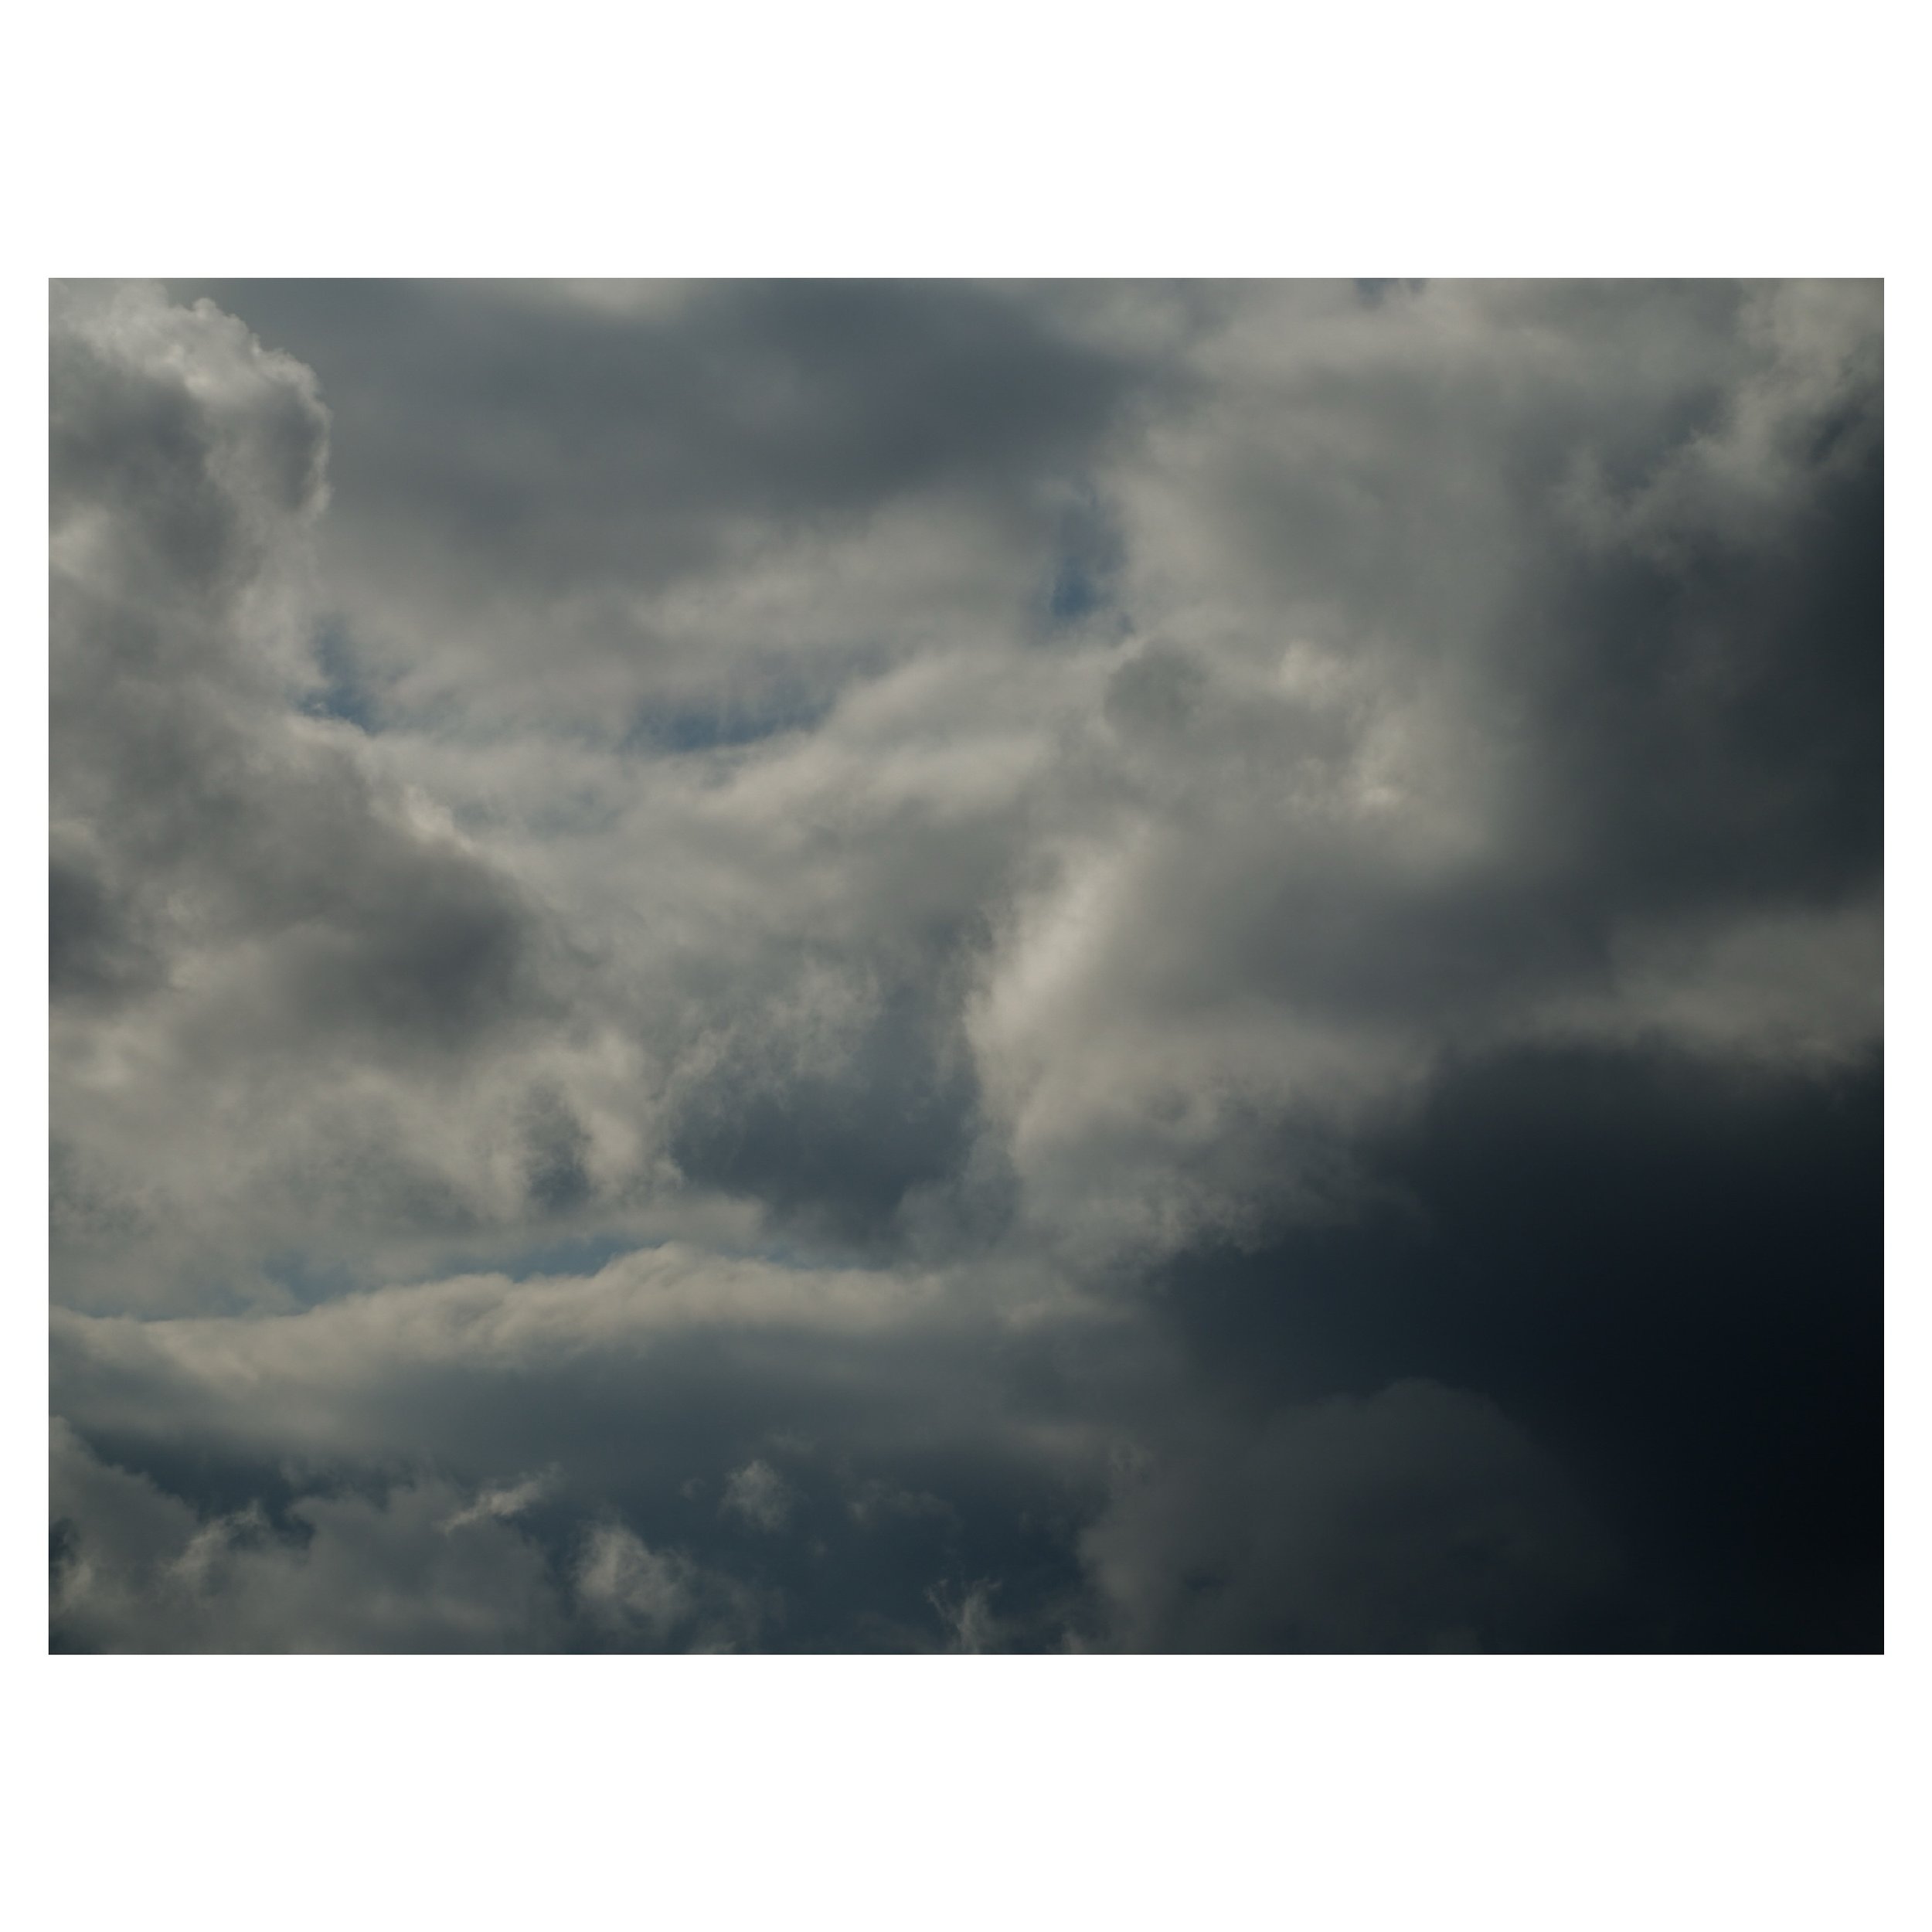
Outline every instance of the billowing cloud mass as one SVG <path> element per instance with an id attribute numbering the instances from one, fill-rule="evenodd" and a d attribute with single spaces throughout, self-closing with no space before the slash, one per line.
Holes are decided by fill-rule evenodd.
<path id="1" fill-rule="evenodd" d="M 1881 1617 L 1882 311 L 1876 285 L 59 284 L 52 293 L 52 1644 L 63 1650 L 1876 1648 Z"/>

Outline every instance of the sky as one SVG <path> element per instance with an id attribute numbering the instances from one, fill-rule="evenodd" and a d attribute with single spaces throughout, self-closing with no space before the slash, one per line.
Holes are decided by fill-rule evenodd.
<path id="1" fill-rule="evenodd" d="M 1866 1651 L 1882 1647 L 1883 308 L 1876 283 L 231 283 L 58 284 L 51 292 L 50 1645 L 73 1651 Z"/>

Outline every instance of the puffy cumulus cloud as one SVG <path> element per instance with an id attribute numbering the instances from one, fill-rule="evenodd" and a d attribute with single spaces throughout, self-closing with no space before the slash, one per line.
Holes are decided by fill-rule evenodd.
<path id="1" fill-rule="evenodd" d="M 368 601 L 390 577 L 356 551 L 329 580 L 388 706 L 383 756 L 562 905 L 595 987 L 570 986 L 571 1015 L 624 1070 L 578 1124 L 611 1192 L 650 1195 L 662 1179 L 747 1199 L 815 1240 L 986 1228 L 1015 1213 L 1080 1264 L 1284 1212 L 1344 1212 L 1365 1184 L 1345 1155 L 1355 1130 L 1417 1100 L 1441 1055 L 1541 1036 L 1671 1035 L 1698 1049 L 1847 1060 L 1875 1038 L 1874 653 L 1838 641 L 1870 621 L 1878 369 L 1876 297 L 1867 289 L 1457 287 L 1380 294 L 1291 286 L 1217 291 L 702 291 L 642 307 L 488 289 L 249 291 L 346 379 L 331 389 L 366 432 L 328 526 L 406 553 L 406 594 L 450 574 L 509 615 L 503 636 L 464 602 L 403 616 Z M 502 540 L 486 542 L 457 481 L 418 466 L 460 461 L 502 504 Z M 590 1169 L 531 1158 L 539 1199 L 585 1202 Z M 590 583 L 621 583 L 628 615 L 582 627 L 571 614 Z M 871 376 L 861 348 L 889 335 L 893 357 Z M 436 656 L 434 692 L 406 685 Z"/>
<path id="2" fill-rule="evenodd" d="M 539 1548 L 518 1532 L 509 1512 L 432 1478 L 398 1485 L 383 1495 L 315 1493 L 295 1498 L 274 1523 L 260 1505 L 206 1515 L 146 1476 L 102 1461 L 63 1423 L 56 1421 L 51 1450 L 51 1638 L 56 1648 L 155 1651 L 494 1651 L 557 1648 L 567 1634 L 566 1604 Z"/>
<path id="3" fill-rule="evenodd" d="M 557 1006 L 569 964 L 532 889 L 457 831 L 436 805 L 366 759 L 352 729 L 301 709 L 316 675 L 308 627 L 311 531 L 325 501 L 328 421 L 309 372 L 206 305 L 184 312 L 151 288 L 56 288 L 53 308 L 51 968 L 54 1036 L 55 1224 L 70 1293 L 138 1302 L 192 1297 L 226 1274 L 239 1294 L 262 1247 L 340 1222 L 352 1198 L 366 1220 L 410 1226 L 487 1213 L 489 1150 L 424 1131 L 423 1110 L 447 1115 L 493 1047 L 511 1054 Z"/>
<path id="4" fill-rule="evenodd" d="M 1705 1429 L 1633 1358 L 1623 1397 L 1565 1410 L 1568 1357 L 1519 1352 L 1470 1282 L 1619 1333 L 1689 1308 L 1717 1335 L 1723 1251 L 1760 1253 L 1747 1179 L 1700 1140 L 1713 1232 L 1698 1260 L 1644 1262 L 1672 1292 L 1636 1294 L 1559 1242 L 1527 1257 L 1510 1187 L 1463 1188 L 1449 1142 L 1486 1080 L 1534 1099 L 1493 1145 L 1499 1163 L 1609 1119 L 1602 1173 L 1642 1175 L 1677 1094 L 1786 1183 L 1865 1141 L 1879 1047 L 1882 313 L 1868 285 L 186 284 L 60 289 L 53 306 L 53 1108 L 56 1400 L 94 1454 L 211 1524 L 267 1511 L 263 1563 L 287 1560 L 296 1505 L 362 1509 L 399 1537 L 418 1513 L 539 1554 L 563 1642 L 1182 1645 L 1722 1640 L 1730 1609 L 1699 1617 L 1671 1514 L 1624 1507 L 1659 1403 L 1709 1476 L 1706 1515 L 1736 1502 L 1733 1435 L 1852 1411 L 1780 1369 L 1775 1400 Z M 1809 1321 L 1875 1402 L 1865 1328 L 1834 1326 L 1794 1274 L 1764 1304 L 1800 1354 Z M 1868 1202 L 1833 1179 L 1806 1279 L 1853 1253 L 1869 1300 Z M 1786 1640 L 1858 1628 L 1849 1546 Z M 1791 1570 L 1764 1533 L 1708 1599 L 1733 1607 Z M 1795 1472 L 1789 1520 L 1822 1519 Z"/>
<path id="5" fill-rule="evenodd" d="M 538 1546 L 566 1601 L 568 1641 L 639 1646 L 937 1648 L 950 1627 L 934 1604 L 960 1576 L 1005 1575 L 1028 1642 L 1052 1645 L 1083 1617 L 1072 1528 L 1101 1492 L 1126 1394 L 1146 1372 L 1131 1325 L 1104 1308 L 1081 1317 L 985 1284 L 862 1270 L 806 1270 L 671 1247 L 619 1257 L 593 1277 L 458 1277 L 338 1298 L 294 1315 L 145 1318 L 55 1314 L 55 1408 L 91 1453 L 175 1496 L 196 1495 L 210 1518 L 298 1519 L 314 1498 L 435 1495 L 437 1534 L 499 1530 Z M 83 1539 L 90 1521 L 86 1497 L 66 1510 Z"/>
<path id="6" fill-rule="evenodd" d="M 272 1516 L 259 1499 L 230 1510 L 201 1511 L 149 1478 L 102 1461 L 63 1420 L 56 1419 L 51 1445 L 50 1638 L 55 1649 L 219 1651 L 471 1651 L 736 1648 L 756 1640 L 762 1610 L 755 1593 L 677 1550 L 653 1550 L 618 1522 L 599 1521 L 560 1545 L 518 1522 L 551 1486 L 541 1477 L 471 1491 L 446 1478 L 420 1473 L 388 1485 L 311 1489 L 282 1499 Z"/>
<path id="7" fill-rule="evenodd" d="M 1147 373 L 1146 356 L 1130 335 L 1099 339 L 1015 292 L 961 284 L 736 283 L 649 292 L 456 284 L 196 284 L 326 371 L 354 367 L 356 379 L 331 386 L 338 434 L 332 592 L 352 617 L 386 704 L 403 716 L 456 703 L 522 727 L 543 715 L 601 734 L 730 729 L 924 641 L 1009 628 L 1012 579 L 1032 570 L 1044 617 L 1060 528 L 1079 508 L 1068 481 Z"/>
<path id="8" fill-rule="evenodd" d="M 1321 1148 L 1419 1096 L 1442 1057 L 1538 1039 L 1666 1036 L 1692 1051 L 1853 1063 L 1878 1038 L 1878 329 L 1876 291 L 1434 289 L 1378 304 L 1296 287 L 1252 291 L 1192 352 L 1192 388 L 1097 472 L 1122 532 L 1117 600 L 1134 626 L 1056 769 L 1058 863 L 1015 896 L 976 1010 L 982 1066 L 1035 1178 L 1053 1174 L 1067 1208 L 1093 1194 L 1099 1228 L 1117 1232 L 1141 1202 L 1158 1240 L 1284 1196 L 1279 1151 L 1260 1184 L 1242 1167 L 1257 1117 L 1312 1123 Z M 1304 1177 L 1317 1203 L 1338 1177 L 1318 1158 Z"/>

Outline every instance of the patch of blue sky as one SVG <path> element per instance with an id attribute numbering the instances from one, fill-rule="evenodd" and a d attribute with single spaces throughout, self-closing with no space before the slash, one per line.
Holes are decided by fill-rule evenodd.
<path id="1" fill-rule="evenodd" d="M 648 703 L 638 709 L 620 750 L 651 755 L 671 755 L 730 750 L 818 724 L 830 710 L 835 695 L 831 691 L 810 692 L 787 687 L 767 689 L 750 696 L 728 694 L 674 703 Z"/>
<path id="2" fill-rule="evenodd" d="M 291 1250 L 270 1256 L 263 1264 L 263 1274 L 301 1307 L 312 1307 L 366 1290 L 372 1284 L 361 1271 L 345 1264 Z"/>
<path id="3" fill-rule="evenodd" d="M 1049 614 L 1056 624 L 1073 624 L 1092 612 L 1102 601 L 1103 592 L 1095 574 L 1081 559 L 1066 556 L 1060 560 L 1048 597 Z"/>
<path id="4" fill-rule="evenodd" d="M 663 1245 L 659 1240 L 641 1240 L 633 1233 L 599 1233 L 556 1239 L 505 1253 L 451 1256 L 434 1270 L 438 1277 L 472 1273 L 501 1274 L 517 1283 L 548 1277 L 591 1277 L 622 1256 Z"/>
<path id="5" fill-rule="evenodd" d="M 309 715 L 341 719 L 369 734 L 377 730 L 373 695 L 359 673 L 344 627 L 332 619 L 319 626 L 313 641 L 314 656 L 323 682 L 301 700 L 301 709 Z"/>
<path id="6" fill-rule="evenodd" d="M 1123 560 L 1124 548 L 1116 521 L 1091 483 L 1083 479 L 1073 486 L 1055 533 L 1055 553 L 1043 598 L 1049 633 L 1077 627 L 1110 607 L 1114 600 L 1114 583 Z"/>

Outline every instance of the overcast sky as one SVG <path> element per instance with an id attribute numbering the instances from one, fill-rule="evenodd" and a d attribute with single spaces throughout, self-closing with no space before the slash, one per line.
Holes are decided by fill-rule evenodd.
<path id="1" fill-rule="evenodd" d="M 57 285 L 52 295 L 52 1641 L 56 1649 L 1869 1649 L 1881 1636 L 1882 304 L 1878 285 L 175 283 Z"/>

